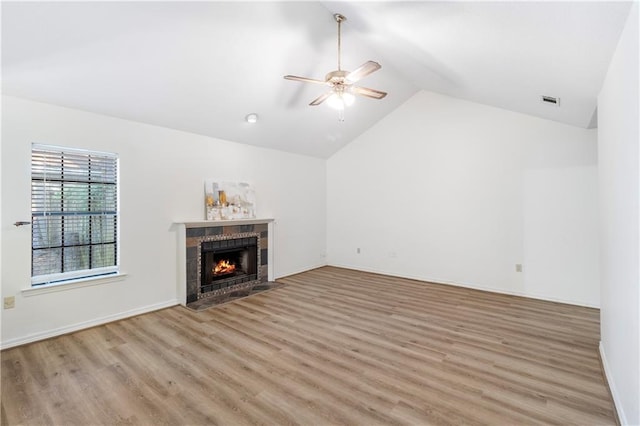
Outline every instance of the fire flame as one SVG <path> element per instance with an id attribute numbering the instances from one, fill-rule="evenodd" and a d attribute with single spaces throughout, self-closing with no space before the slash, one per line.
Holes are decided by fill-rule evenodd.
<path id="1" fill-rule="evenodd" d="M 231 263 L 227 260 L 222 260 L 218 262 L 214 268 L 214 274 L 223 274 L 230 273 L 234 272 L 236 268 L 235 264 Z"/>

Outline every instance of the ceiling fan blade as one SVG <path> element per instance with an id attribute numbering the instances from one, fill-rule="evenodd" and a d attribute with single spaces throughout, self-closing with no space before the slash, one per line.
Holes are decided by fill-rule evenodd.
<path id="1" fill-rule="evenodd" d="M 382 67 L 379 63 L 372 61 L 368 61 L 355 70 L 351 72 L 346 76 L 346 80 L 351 83 L 356 82 L 366 76 L 376 71 Z"/>
<path id="2" fill-rule="evenodd" d="M 326 81 L 322 80 L 313 79 L 309 78 L 296 76 L 291 75 L 287 75 L 283 78 L 290 80 L 305 82 L 322 84 L 326 84 Z"/>
<path id="3" fill-rule="evenodd" d="M 388 94 L 385 92 L 373 89 L 361 87 L 355 87 L 355 86 L 351 88 L 351 89 L 353 93 L 364 96 L 376 99 L 381 99 L 383 98 Z"/>
<path id="4" fill-rule="evenodd" d="M 330 97 L 333 93 L 333 91 L 329 91 L 321 95 L 312 101 L 309 105 L 312 106 L 316 106 L 320 104 Z"/>

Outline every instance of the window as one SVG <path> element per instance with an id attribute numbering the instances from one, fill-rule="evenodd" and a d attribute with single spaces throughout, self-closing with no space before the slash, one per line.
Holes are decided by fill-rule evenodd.
<path id="1" fill-rule="evenodd" d="M 32 148 L 31 171 L 32 249 L 32 285 L 36 285 L 114 273 L 118 272 L 118 160 L 116 154 L 89 151 L 34 144 Z"/>

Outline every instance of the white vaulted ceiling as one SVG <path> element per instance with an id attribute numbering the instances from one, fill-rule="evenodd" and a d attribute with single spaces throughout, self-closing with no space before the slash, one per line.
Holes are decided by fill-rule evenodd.
<path id="1" fill-rule="evenodd" d="M 326 158 L 355 138 L 415 93 L 424 89 L 586 128 L 595 125 L 596 97 L 630 8 L 631 2 L 517 2 L 30 2 L 2 2 L 2 93 L 248 144 Z M 378 61 L 383 68 L 358 83 L 363 86 L 387 91 L 389 95 L 381 101 L 361 97 L 347 110 L 344 123 L 337 122 L 337 113 L 326 106 L 311 107 L 307 104 L 325 90 L 323 86 L 284 80 L 286 73 L 322 79 L 327 72 L 336 69 L 336 24 L 332 15 L 338 11 L 349 18 L 343 26 L 343 68 L 351 70 L 368 60 Z M 561 97 L 561 108 L 542 104 L 540 94 Z M 248 125 L 243 118 L 253 111 L 261 117 L 256 125 Z"/>

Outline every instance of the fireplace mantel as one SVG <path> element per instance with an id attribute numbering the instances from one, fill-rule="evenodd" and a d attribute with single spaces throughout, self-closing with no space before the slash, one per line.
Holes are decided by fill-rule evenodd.
<path id="1" fill-rule="evenodd" d="M 174 223 L 183 225 L 187 228 L 212 227 L 216 227 L 237 225 L 241 225 L 262 224 L 274 222 L 274 218 L 254 218 L 250 219 L 244 219 L 222 220 L 211 220 L 189 221 L 177 221 Z"/>
<path id="2" fill-rule="evenodd" d="M 273 245 L 275 220 L 271 218 L 251 218 L 253 219 L 174 221 L 177 226 L 177 294 L 179 302 L 186 307 L 187 301 L 187 286 L 192 291 L 193 283 L 198 278 L 193 276 L 194 253 L 199 253 L 197 246 L 202 240 L 211 238 L 215 235 L 232 235 L 256 232 L 260 235 L 261 247 L 260 245 L 262 264 L 258 266 L 262 268 L 259 276 L 263 277 L 263 280 L 274 281 Z"/>

